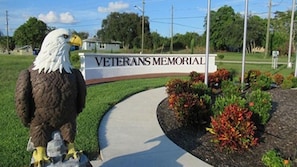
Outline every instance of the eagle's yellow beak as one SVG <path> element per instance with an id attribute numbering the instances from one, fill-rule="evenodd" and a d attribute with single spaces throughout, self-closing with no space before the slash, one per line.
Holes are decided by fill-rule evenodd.
<path id="1" fill-rule="evenodd" d="M 78 46 L 82 46 L 82 42 L 81 38 L 77 35 L 72 35 L 72 36 L 69 42 L 70 42 L 71 45 Z"/>

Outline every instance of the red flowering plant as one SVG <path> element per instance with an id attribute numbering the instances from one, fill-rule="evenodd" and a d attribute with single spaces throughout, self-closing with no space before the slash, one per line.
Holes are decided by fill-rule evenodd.
<path id="1" fill-rule="evenodd" d="M 216 89 L 221 87 L 221 82 L 225 80 L 228 80 L 232 78 L 231 74 L 228 70 L 224 69 L 219 69 L 213 73 L 210 73 L 208 76 L 208 86 L 211 88 L 216 88 Z M 205 75 L 194 71 L 192 72 L 191 72 L 189 76 L 190 76 L 190 81 L 195 82 L 204 82 L 205 78 Z"/>
<path id="2" fill-rule="evenodd" d="M 261 71 L 259 70 L 250 70 L 247 72 L 245 72 L 244 77 L 244 82 L 248 84 L 249 85 L 253 83 L 254 82 L 256 82 L 257 77 L 261 75 Z M 238 79 L 241 80 L 241 77 Z"/>
<path id="3" fill-rule="evenodd" d="M 169 81 L 168 81 L 165 86 L 166 86 L 166 91 L 168 95 L 173 95 L 173 94 L 177 95 L 184 92 L 188 92 L 191 85 L 191 82 L 189 81 L 187 81 L 179 79 L 173 79 Z"/>
<path id="4" fill-rule="evenodd" d="M 192 71 L 189 75 L 191 83 L 192 82 L 204 82 L 205 78 L 205 75 L 201 73 L 197 73 L 196 71 Z"/>
<path id="5" fill-rule="evenodd" d="M 213 134 L 213 142 L 217 143 L 221 150 L 225 149 L 231 151 L 244 150 L 256 145 L 258 142 L 258 138 L 254 137 L 255 133 L 256 127 L 251 119 L 253 113 L 246 108 L 242 108 L 236 105 L 231 104 L 224 109 L 224 112 L 216 117 L 211 117 L 211 128 L 206 129 Z"/>
<path id="6" fill-rule="evenodd" d="M 183 81 L 177 79 L 171 81 L 166 84 L 167 88 L 169 107 L 171 109 L 174 111 L 176 119 L 183 125 L 202 125 L 207 119 L 209 123 L 210 113 L 210 109 L 211 99 L 210 92 L 209 88 L 205 84 L 201 82 L 197 82 Z"/>
<path id="7" fill-rule="evenodd" d="M 175 118 L 180 122 L 185 125 L 186 125 L 195 120 L 191 120 L 189 119 L 193 119 L 194 111 L 193 111 L 198 100 L 198 96 L 194 94 L 185 92 L 186 93 L 182 93 L 175 97 L 174 103 L 169 106 L 174 112 L 175 114 Z"/>

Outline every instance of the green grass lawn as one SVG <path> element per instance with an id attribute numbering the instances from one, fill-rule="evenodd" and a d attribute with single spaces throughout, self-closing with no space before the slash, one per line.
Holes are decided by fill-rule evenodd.
<path id="1" fill-rule="evenodd" d="M 10 55 L 8 56 L 0 56 L 0 75 L 1 79 L 0 86 L 1 97 L 0 104 L 1 108 L 0 115 L 1 120 L 0 123 L 1 130 L 0 137 L 1 137 L 0 144 L 1 149 L 0 154 L 1 159 L 0 164 L 1 167 L 11 166 L 15 167 L 28 166 L 30 162 L 31 153 L 26 151 L 26 147 L 29 136 L 28 128 L 25 128 L 21 123 L 15 112 L 14 98 L 15 86 L 18 75 L 20 71 L 27 68 L 33 62 L 34 56 L 20 56 Z M 87 87 L 87 94 L 86 107 L 82 113 L 78 116 L 78 131 L 75 142 L 78 149 L 86 151 L 88 155 L 94 158 L 98 152 L 98 138 L 97 134 L 99 123 L 104 113 L 117 103 L 129 96 L 138 92 L 152 88 L 163 86 L 169 80 L 173 78 L 166 78 L 142 79 L 120 81 L 101 84 L 94 86 Z"/>
<path id="2" fill-rule="evenodd" d="M 26 147 L 29 136 L 28 129 L 23 126 L 20 121 L 15 112 L 14 99 L 15 86 L 18 75 L 21 70 L 28 68 L 35 58 L 31 56 L 1 55 L 0 58 L 0 76 L 1 80 L 0 85 L 0 90 L 1 94 L 0 99 L 0 125 L 1 129 L 0 138 L 0 149 L 1 147 L 0 156 L 0 166 L 6 167 L 7 166 L 17 167 L 28 166 L 30 161 L 31 153 L 26 151 Z M 163 86 L 166 82 L 172 78 L 167 77 L 165 78 L 141 79 L 120 81 L 101 84 L 87 87 L 87 94 L 86 107 L 82 113 L 78 116 L 78 131 L 75 142 L 78 149 L 86 151 L 89 156 L 93 159 L 97 154 L 99 149 L 97 132 L 100 121 L 103 115 L 113 106 L 120 101 L 138 92 L 152 88 Z M 269 71 L 272 73 L 281 73 L 285 75 L 294 71 L 294 69 L 288 69 L 284 66 L 274 70 L 271 69 L 271 65 L 255 65 L 247 64 L 245 69 L 259 69 L 262 71 Z M 218 63 L 218 68 L 234 69 L 240 77 L 241 70 L 241 64 Z M 225 53 L 224 60 L 238 58 L 238 54 L 236 55 Z M 260 56 L 256 59 L 263 59 Z"/>

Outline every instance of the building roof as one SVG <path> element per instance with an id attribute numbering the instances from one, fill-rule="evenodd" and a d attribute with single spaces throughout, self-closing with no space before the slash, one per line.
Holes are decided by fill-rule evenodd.
<path id="1" fill-rule="evenodd" d="M 109 42 L 104 42 L 101 40 L 97 38 L 87 38 L 89 39 L 84 39 L 83 42 L 90 42 L 97 43 L 95 42 L 102 43 L 117 44 L 121 44 L 121 42 L 120 41 L 116 41 L 112 40 Z"/>

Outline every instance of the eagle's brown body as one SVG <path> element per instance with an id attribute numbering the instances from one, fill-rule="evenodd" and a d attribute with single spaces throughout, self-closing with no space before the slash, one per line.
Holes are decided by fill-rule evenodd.
<path id="1" fill-rule="evenodd" d="M 67 73 L 63 70 L 62 74 L 58 70 L 53 72 L 47 73 L 42 72 L 38 74 L 38 70 L 32 70 L 32 65 L 30 68 L 21 72 L 17 81 L 15 97 L 16 103 L 16 111 L 22 122 L 25 126 L 30 127 L 30 132 L 31 140 L 35 146 L 46 146 L 48 141 L 51 140 L 52 131 L 60 130 L 64 140 L 73 144 L 76 132 L 76 117 L 81 112 L 85 105 L 86 89 L 85 82 L 79 70 L 72 69 L 72 73 Z"/>

